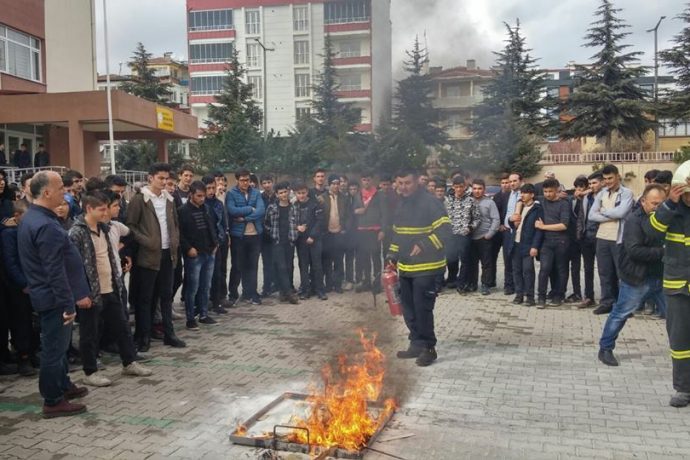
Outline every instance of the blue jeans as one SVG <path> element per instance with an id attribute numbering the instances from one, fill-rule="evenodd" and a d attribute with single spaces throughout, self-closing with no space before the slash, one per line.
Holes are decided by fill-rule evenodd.
<path id="1" fill-rule="evenodd" d="M 623 328 L 628 317 L 643 303 L 647 300 L 653 300 L 658 307 L 661 315 L 665 316 L 666 312 L 666 300 L 663 294 L 662 279 L 658 278 L 647 278 L 644 283 L 637 286 L 630 285 L 621 280 L 619 282 L 619 293 L 617 301 L 614 303 L 613 308 L 606 321 L 600 341 L 600 349 L 607 350 L 613 350 L 615 347 L 615 342 L 619 334 Z"/>
<path id="2" fill-rule="evenodd" d="M 208 313 L 208 306 L 211 283 L 215 264 L 215 260 L 214 255 L 199 252 L 196 257 L 190 257 L 185 255 L 184 260 L 185 272 L 185 306 L 187 321 L 193 320 L 195 316 L 195 301 L 198 297 L 198 306 L 201 318 L 206 317 Z"/>
<path id="3" fill-rule="evenodd" d="M 39 390 L 47 406 L 53 406 L 59 404 L 63 399 L 64 391 L 68 390 L 72 384 L 68 375 L 68 367 L 67 352 L 71 338 L 72 324 L 64 326 L 63 309 L 59 308 L 39 312 L 41 327 L 41 347 L 39 381 Z"/>

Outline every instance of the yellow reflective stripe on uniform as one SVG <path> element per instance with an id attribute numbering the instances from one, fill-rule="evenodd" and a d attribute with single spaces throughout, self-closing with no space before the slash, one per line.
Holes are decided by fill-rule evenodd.
<path id="1" fill-rule="evenodd" d="M 666 233 L 666 235 L 665 239 L 668 241 L 675 242 L 683 244 L 686 242 L 686 238 L 683 234 L 671 233 Z"/>
<path id="2" fill-rule="evenodd" d="M 437 262 L 416 264 L 409 264 L 398 263 L 399 270 L 407 272 L 416 272 L 434 270 L 443 268 L 447 265 L 445 259 Z"/>
<path id="3" fill-rule="evenodd" d="M 674 359 L 682 360 L 683 359 L 690 359 L 690 350 L 681 351 L 677 351 L 671 350 L 671 357 Z"/>
<path id="4" fill-rule="evenodd" d="M 392 252 L 399 252 L 399 246 L 396 244 L 392 244 L 389 246 L 389 250 Z"/>
<path id="5" fill-rule="evenodd" d="M 443 246 L 441 242 L 437 236 L 433 234 L 432 234 L 428 236 L 429 239 L 435 248 L 439 250 L 442 249 Z"/>
<path id="6" fill-rule="evenodd" d="M 655 213 L 652 213 L 650 217 L 650 224 L 651 224 L 653 228 L 660 232 L 665 233 L 668 229 L 668 225 L 665 225 L 660 222 L 656 219 Z"/>
<path id="7" fill-rule="evenodd" d="M 442 225 L 446 223 L 451 224 L 450 218 L 447 216 L 443 216 L 432 223 L 432 226 L 431 226 L 434 230 L 438 228 Z"/>
<path id="8" fill-rule="evenodd" d="M 663 287 L 669 289 L 680 289 L 686 286 L 687 282 L 688 281 L 682 280 L 663 280 Z"/>
<path id="9" fill-rule="evenodd" d="M 426 234 L 432 232 L 432 226 L 422 227 L 403 227 L 393 226 L 393 230 L 396 234 L 407 235 L 413 235 Z"/>

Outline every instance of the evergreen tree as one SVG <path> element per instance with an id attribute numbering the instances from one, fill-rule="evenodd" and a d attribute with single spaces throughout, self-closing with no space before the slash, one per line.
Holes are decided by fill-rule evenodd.
<path id="1" fill-rule="evenodd" d="M 623 137 L 641 137 L 657 124 L 646 115 L 650 107 L 646 100 L 647 94 L 636 84 L 636 79 L 644 75 L 647 71 L 637 64 L 641 52 L 624 52 L 630 46 L 620 42 L 631 33 L 624 31 L 630 26 L 617 16 L 621 10 L 614 7 L 610 0 L 603 0 L 596 12 L 598 19 L 593 22 L 584 39 L 588 41 L 584 46 L 599 49 L 592 57 L 593 62 L 587 66 L 578 65 L 575 87 L 566 104 L 566 112 L 568 119 L 565 123 L 561 135 L 565 139 L 575 139 L 590 136 L 605 140 L 606 151 L 610 151 L 612 147 L 612 135 L 617 134 Z"/>
<path id="2" fill-rule="evenodd" d="M 471 128 L 473 135 L 470 153 L 466 159 L 466 167 L 478 171 L 498 173 L 506 171 L 517 171 L 528 177 L 538 172 L 541 155 L 539 143 L 548 132 L 551 120 L 546 111 L 552 102 L 543 96 L 545 76 L 535 67 L 536 59 L 530 56 L 525 39 L 521 34 L 519 20 L 514 28 L 505 23 L 507 34 L 506 45 L 502 51 L 496 53 L 495 75 L 482 89 L 484 97 L 482 102 L 475 107 Z"/>
<path id="3" fill-rule="evenodd" d="M 683 121 L 690 119 L 690 3 L 683 12 L 676 17 L 683 21 L 685 25 L 681 32 L 674 36 L 673 41 L 675 45 L 671 48 L 660 52 L 659 55 L 662 61 L 669 69 L 676 79 L 676 87 L 668 90 L 663 94 L 664 100 L 663 108 L 662 112 L 664 116 L 675 122 Z"/>
<path id="4" fill-rule="evenodd" d="M 376 133 L 375 137 L 363 166 L 367 169 L 390 172 L 408 168 L 422 170 L 426 163 L 430 149 L 418 135 L 412 131 L 396 128 L 389 123 L 382 121 Z"/>
<path id="5" fill-rule="evenodd" d="M 433 83 L 430 76 L 425 70 L 425 66 L 428 62 L 428 55 L 427 50 L 421 47 L 418 38 L 415 38 L 412 50 L 405 51 L 408 59 L 404 61 L 404 69 L 409 75 L 404 79 L 398 82 L 395 94 L 396 102 L 394 113 L 394 126 L 401 130 L 409 131 L 413 133 L 427 145 L 443 144 L 448 140 L 444 129 L 438 126 L 436 112 L 432 105 L 432 95 Z"/>
<path id="6" fill-rule="evenodd" d="M 222 85 L 222 90 L 215 98 L 214 103 L 208 105 L 209 117 L 205 122 L 207 126 L 205 139 L 200 143 L 199 160 L 203 165 L 226 171 L 239 167 L 251 168 L 261 164 L 262 140 L 260 130 L 262 122 L 262 114 L 260 109 L 252 98 L 252 86 L 244 82 L 245 68 L 240 64 L 237 50 L 233 50 Z"/>
<path id="7" fill-rule="evenodd" d="M 142 171 L 147 171 L 151 165 L 157 161 L 157 147 L 153 141 L 144 140 L 146 141 L 122 141 L 117 143 L 115 147 L 115 153 L 116 169 L 119 171 L 125 170 Z"/>
<path id="8" fill-rule="evenodd" d="M 154 70 L 149 65 L 152 54 L 147 52 L 143 44 L 139 42 L 128 64 L 132 72 L 132 76 L 131 80 L 123 83 L 120 87 L 121 90 L 131 94 L 153 102 L 165 105 L 169 105 L 169 97 L 171 93 L 169 84 L 161 83 L 160 79 L 156 76 Z"/>

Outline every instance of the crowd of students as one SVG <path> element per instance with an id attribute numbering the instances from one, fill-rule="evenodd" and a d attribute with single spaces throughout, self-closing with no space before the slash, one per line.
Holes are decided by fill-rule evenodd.
<path id="1" fill-rule="evenodd" d="M 173 347 L 187 346 L 175 333 L 174 320 L 184 318 L 186 330 L 196 331 L 217 323 L 213 317 L 239 305 L 259 305 L 276 293 L 279 302 L 294 304 L 313 296 L 320 300 L 348 291 L 380 293 L 383 260 L 395 234 L 404 234 L 404 228 L 393 228 L 401 199 L 393 176 L 362 173 L 356 181 L 321 169 L 314 172 L 311 185 L 301 181 L 277 182 L 269 174 L 259 177 L 242 168 L 235 173 L 236 184 L 228 190 L 226 176 L 218 172 L 195 181 L 193 168 L 185 165 L 174 175 L 169 164 L 151 165 L 147 184 L 132 184 L 137 192 L 127 201 L 124 194 L 129 184 L 119 176 L 85 179 L 79 172 L 27 174 L 13 191 L 0 175 L 0 209 L 2 325 L 0 350 L 3 374 L 33 375 L 40 362 L 42 380 L 53 374 L 54 388 L 41 383 L 45 416 L 70 415 L 86 409 L 66 400 L 86 392 L 64 378 L 72 338 L 47 332 L 71 321 L 74 312 L 79 325 L 78 355 L 84 371 L 83 382 L 91 386 L 107 386 L 112 382 L 98 373 L 100 350 L 116 351 L 121 357 L 124 375 L 150 375 L 152 371 L 138 362 L 146 359 L 153 338 Z M 594 308 L 594 314 L 608 314 L 637 281 L 648 288 L 634 295 L 635 308 L 617 316 L 604 328 L 599 359 L 608 365 L 618 365 L 612 354 L 615 337 L 635 309 L 663 319 L 667 313 L 662 288 L 661 243 L 653 251 L 625 250 L 625 222 L 637 214 L 638 226 L 671 194 L 671 171 L 651 171 L 644 176 L 648 186 L 639 201 L 622 183 L 617 167 L 611 164 L 588 176 L 579 176 L 568 190 L 548 171 L 543 182 L 528 185 L 518 172 L 500 176 L 500 190 L 488 197 L 486 183 L 457 169 L 448 179 L 421 174 L 416 180 L 446 211 L 452 235 L 432 243 L 445 252 L 446 275 L 435 274 L 435 292 L 450 288 L 465 296 L 476 291 L 488 296 L 497 286 L 497 259 L 502 251 L 504 264 L 503 294 L 513 296 L 512 304 L 541 308 L 569 303 L 581 308 Z M 656 257 L 641 274 L 627 271 L 635 258 L 652 256 Z M 55 306 L 56 293 L 63 296 L 65 316 L 56 319 L 45 313 Z M 180 288 L 185 311 L 182 315 L 173 310 L 173 300 Z M 594 290 L 595 259 L 602 289 L 597 303 Z M 69 244 L 56 228 L 51 236 L 41 229 L 56 225 L 66 232 Z M 134 312 L 134 334 L 130 328 L 129 312 Z M 263 284 L 258 288 L 260 259 Z M 67 344 L 55 347 L 51 340 Z"/>

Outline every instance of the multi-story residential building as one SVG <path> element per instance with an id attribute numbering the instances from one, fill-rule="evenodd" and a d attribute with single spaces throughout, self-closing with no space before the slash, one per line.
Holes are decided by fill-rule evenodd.
<path id="1" fill-rule="evenodd" d="M 187 0 L 190 86 L 190 104 L 203 129 L 208 112 L 208 104 L 214 102 L 214 95 L 220 91 L 228 59 L 233 49 L 238 48 L 240 60 L 247 70 L 247 82 L 252 84 L 255 98 L 265 114 L 265 128 L 285 134 L 295 126 L 297 119 L 310 113 L 312 99 L 312 87 L 322 68 L 325 37 L 330 34 L 336 55 L 335 65 L 340 86 L 340 101 L 352 103 L 362 114 L 356 129 L 363 132 L 371 132 L 381 120 L 390 118 L 392 88 L 390 0 Z"/>
<path id="2" fill-rule="evenodd" d="M 438 122 L 440 126 L 445 127 L 450 143 L 458 144 L 471 139 L 469 124 L 473 116 L 473 107 L 482 101 L 482 87 L 491 79 L 493 74 L 491 70 L 477 68 L 475 60 L 468 60 L 465 66 L 460 66 L 447 69 L 440 67 L 430 67 L 429 73 L 434 84 L 433 89 L 433 107 L 438 111 Z"/>

